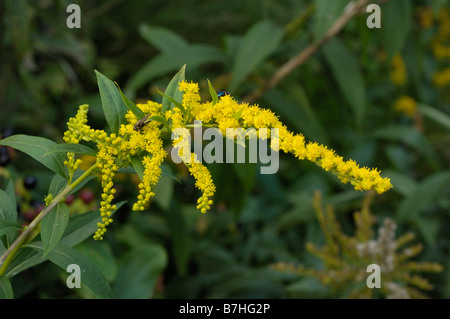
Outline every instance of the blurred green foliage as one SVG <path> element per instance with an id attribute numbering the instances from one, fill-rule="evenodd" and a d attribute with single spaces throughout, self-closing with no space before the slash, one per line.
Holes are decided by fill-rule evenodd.
<path id="1" fill-rule="evenodd" d="M 60 144 L 68 118 L 74 115 L 79 104 L 91 104 L 90 122 L 93 127 L 106 127 L 94 70 L 98 70 L 118 83 L 130 99 L 160 99 L 155 87 L 164 88 L 182 64 L 187 64 L 187 78 L 200 83 L 204 97 L 208 98 L 207 78 L 218 88 L 228 89 L 235 97 L 242 97 L 259 88 L 288 60 L 321 36 L 349 1 L 339 0 L 330 8 L 327 1 L 236 1 L 162 1 L 114 0 L 77 1 L 81 8 L 82 29 L 68 29 L 66 25 L 68 0 L 7 0 L 0 3 L 1 26 L 0 37 L 0 130 L 11 128 L 14 132 L 46 137 Z M 262 107 L 272 109 L 291 130 L 303 133 L 307 139 L 326 144 L 345 157 L 367 166 L 380 168 L 383 175 L 391 178 L 394 189 L 373 199 L 371 211 L 376 218 L 375 227 L 380 227 L 385 216 L 395 221 L 397 236 L 414 231 L 417 242 L 423 243 L 423 251 L 415 260 L 441 263 L 445 270 L 438 274 L 423 274 L 435 287 L 428 295 L 435 298 L 450 298 L 450 166 L 450 78 L 435 81 L 436 75 L 450 68 L 449 39 L 450 12 L 448 1 L 424 1 L 394 0 L 382 5 L 382 29 L 369 29 L 366 25 L 366 12 L 354 18 L 341 33 L 257 101 Z M 110 283 L 116 296 L 122 298 L 289 298 L 337 297 L 318 281 L 294 272 L 283 273 L 270 268 L 273 263 L 286 262 L 322 270 L 324 264 L 306 250 L 307 242 L 321 247 L 326 240 L 314 213 L 313 195 L 316 190 L 322 191 L 324 204 L 331 204 L 344 233 L 354 234 L 353 212 L 361 208 L 365 193 L 354 191 L 314 165 L 281 155 L 279 172 L 274 175 L 260 175 L 255 164 L 209 164 L 217 190 L 213 211 L 203 215 L 195 209 L 196 190 L 187 172 L 169 162 L 166 167 L 179 181 L 163 176 L 156 190 L 155 201 L 145 213 L 131 213 L 127 203 L 116 213 L 116 220 L 103 242 L 85 241 L 73 249 L 90 258 Z M 87 288 L 70 290 L 64 285 L 68 274 L 51 263 L 43 263 L 12 277 L 15 298 L 88 298 L 96 296 Z M 12 163 L 0 170 L 1 189 L 6 189 L 9 180 L 14 181 L 24 202 L 18 211 L 23 215 L 31 201 L 43 201 L 52 177 L 49 171 L 19 152 L 12 152 Z M 124 173 L 119 183 L 118 200 L 127 200 L 136 196 L 136 179 Z M 37 187 L 31 192 L 18 187 L 26 174 L 37 177 Z M 403 96 L 411 97 L 413 102 L 403 107 L 396 108 L 396 101 Z M 97 195 L 101 193 L 94 182 L 85 186 Z"/>

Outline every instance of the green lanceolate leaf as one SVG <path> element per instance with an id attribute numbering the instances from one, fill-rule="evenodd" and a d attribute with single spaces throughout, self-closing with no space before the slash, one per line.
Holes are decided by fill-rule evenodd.
<path id="1" fill-rule="evenodd" d="M 126 97 L 122 92 L 119 86 L 116 82 L 114 82 L 116 85 L 121 95 L 124 102 L 129 110 L 139 119 L 143 118 L 145 115 L 145 113 L 133 102 Z"/>
<path id="2" fill-rule="evenodd" d="M 315 19 L 313 28 L 313 32 L 315 40 L 317 41 L 324 36 L 325 33 L 332 25 L 344 11 L 349 2 L 348 0 L 335 0 L 331 1 L 327 0 L 314 0 L 315 8 Z"/>
<path id="3" fill-rule="evenodd" d="M 9 199 L 10 199 L 12 206 L 13 207 L 17 207 L 17 201 L 15 192 L 15 188 L 14 184 L 12 180 L 9 180 L 9 181 L 5 190 L 6 194 L 7 194 Z M 57 176 L 59 175 L 54 175 Z"/>
<path id="4" fill-rule="evenodd" d="M 14 222 L 16 221 L 17 211 L 16 213 L 16 208 L 13 204 L 8 195 L 5 191 L 1 190 L 0 191 L 0 221 L 7 222 Z"/>
<path id="5" fill-rule="evenodd" d="M 6 276 L 0 276 L 0 299 L 13 299 L 14 297 L 14 296 L 11 284 L 9 280 Z"/>
<path id="6" fill-rule="evenodd" d="M 397 218 L 402 221 L 407 220 L 415 222 L 417 218 L 419 218 L 421 213 L 432 207 L 432 204 L 439 202 L 439 199 L 445 197 L 446 186 L 450 185 L 450 171 L 441 171 L 430 176 L 425 179 L 402 201 L 397 213 Z"/>
<path id="7" fill-rule="evenodd" d="M 277 48 L 283 36 L 283 29 L 269 21 L 262 21 L 251 27 L 244 37 L 237 51 L 232 71 L 232 78 L 229 89 L 234 92 L 248 75 Z"/>
<path id="8" fill-rule="evenodd" d="M 43 156 L 51 149 L 57 144 L 54 142 L 45 138 L 33 136 L 18 134 L 20 135 L 14 135 L 1 140 L 0 141 L 0 145 L 9 146 L 13 148 L 23 152 L 30 156 L 54 172 L 65 178 L 67 178 L 66 172 L 64 164 L 64 156 L 58 153 L 51 154 L 47 156 Z"/>
<path id="9" fill-rule="evenodd" d="M 397 0 L 395 1 L 391 1 L 385 5 L 383 5 L 382 12 L 382 29 L 384 33 L 385 46 L 389 60 L 390 59 L 395 56 L 402 48 L 405 43 L 411 28 L 412 16 L 411 1 L 407 0 Z"/>
<path id="10" fill-rule="evenodd" d="M 323 51 L 325 57 L 332 71 L 334 77 L 343 95 L 353 110 L 357 126 L 360 127 L 364 118 L 366 106 L 366 98 L 364 80 L 357 59 L 350 50 L 337 39 L 332 39 L 329 43 L 324 46 Z"/>
<path id="11" fill-rule="evenodd" d="M 62 237 L 64 233 L 69 220 L 69 208 L 65 203 L 61 202 L 49 213 L 42 219 L 41 228 L 41 237 L 44 249 L 43 257 L 47 255 L 58 243 Z"/>
<path id="12" fill-rule="evenodd" d="M 166 126 L 168 125 L 166 118 L 163 117 L 158 115 L 156 115 L 149 117 L 148 120 L 151 120 L 161 123 Z"/>
<path id="13" fill-rule="evenodd" d="M 102 217 L 100 215 L 100 210 L 96 210 L 88 212 L 75 216 L 71 218 L 67 226 L 64 234 L 60 242 L 61 245 L 65 245 L 71 247 L 75 246 L 94 234 L 98 227 L 97 223 L 101 222 Z M 117 209 L 113 211 L 111 216 L 114 216 L 118 209 L 124 205 L 127 201 L 122 201 L 117 203 L 116 202 Z"/>
<path id="14" fill-rule="evenodd" d="M 44 154 L 44 157 L 56 153 L 72 153 L 90 155 L 95 156 L 97 151 L 87 146 L 80 144 L 66 143 L 62 143 L 64 144 L 57 144 L 50 148 L 48 152 Z"/>
<path id="15" fill-rule="evenodd" d="M 142 181 L 145 168 L 143 164 L 142 163 L 142 158 L 138 155 L 134 156 L 131 156 L 130 159 L 133 167 L 138 175 L 141 179 Z"/>
<path id="16" fill-rule="evenodd" d="M 169 229 L 171 234 L 171 238 L 173 249 L 173 253 L 176 267 L 179 274 L 183 276 L 185 274 L 192 248 L 192 240 L 189 234 L 189 231 L 181 208 L 172 200 L 170 207 L 166 210 L 165 215 L 167 223 Z"/>
<path id="17" fill-rule="evenodd" d="M 444 128 L 450 131 L 450 116 L 443 112 L 435 108 L 428 105 L 423 104 L 419 104 L 419 106 L 418 110 L 426 117 L 435 122 L 439 124 Z"/>
<path id="18" fill-rule="evenodd" d="M 74 249 L 63 245 L 59 245 L 47 254 L 49 260 L 66 271 L 68 266 L 74 264 L 80 266 L 80 275 L 81 285 L 87 285 L 99 298 L 109 299 L 114 297 L 113 291 L 105 278 L 101 272 L 91 260 Z M 37 243 L 33 243 L 28 245 L 41 254 L 44 249 L 42 246 Z"/>
<path id="19" fill-rule="evenodd" d="M 172 103 L 174 107 L 178 107 L 182 112 L 184 117 L 186 115 L 186 111 L 182 104 L 170 96 L 166 95 L 168 94 L 163 93 L 157 89 L 157 92 L 170 102 Z M 170 106 L 169 110 L 171 108 Z"/>
<path id="20" fill-rule="evenodd" d="M 184 50 L 190 45 L 187 41 L 176 33 L 166 28 L 159 26 L 154 26 L 146 24 L 141 24 L 138 29 L 141 36 L 144 39 L 150 44 L 158 49 L 162 52 L 166 53 L 170 53 L 176 51 Z"/>
<path id="21" fill-rule="evenodd" d="M 11 233 L 12 232 L 20 230 L 22 228 L 18 223 L 9 221 L 0 220 L 0 236 Z"/>
<path id="22" fill-rule="evenodd" d="M 215 104 L 219 101 L 219 98 L 218 98 L 216 90 L 214 88 L 208 78 L 207 83 L 208 81 L 208 86 L 210 94 L 212 99 L 212 103 Z"/>
<path id="23" fill-rule="evenodd" d="M 156 245 L 146 245 L 135 248 L 129 252 L 120 260 L 119 271 L 113 286 L 116 297 L 120 299 L 146 299 L 151 298 L 158 278 L 167 266 L 167 254 L 163 247 Z"/>
<path id="24" fill-rule="evenodd" d="M 96 73 L 99 90 L 102 102 L 102 105 L 105 117 L 107 121 L 112 133 L 117 133 L 123 121 L 125 115 L 127 111 L 127 107 L 124 102 L 121 94 L 116 85 L 109 79 L 98 71 L 95 71 Z"/>
<path id="25" fill-rule="evenodd" d="M 243 106 L 240 110 L 233 114 L 234 119 L 239 120 L 241 118 L 244 107 Z"/>
<path id="26" fill-rule="evenodd" d="M 178 91 L 178 84 L 185 80 L 185 71 L 186 65 L 184 65 L 175 75 L 169 83 L 166 89 L 164 94 L 158 91 L 163 97 L 162 104 L 162 112 L 163 114 L 174 106 L 181 107 L 182 111 L 184 109 L 181 105 L 180 101 L 182 100 L 183 92 Z"/>

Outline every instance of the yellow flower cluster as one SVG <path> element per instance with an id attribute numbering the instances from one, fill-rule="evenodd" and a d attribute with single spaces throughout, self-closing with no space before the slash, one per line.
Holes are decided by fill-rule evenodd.
<path id="1" fill-rule="evenodd" d="M 405 64 L 403 59 L 401 55 L 397 55 L 395 56 L 394 56 L 391 62 L 391 66 L 390 75 L 391 82 L 398 86 L 403 86 L 406 82 L 407 74 Z"/>
<path id="2" fill-rule="evenodd" d="M 439 11 L 437 19 L 439 23 L 438 31 L 432 42 L 432 47 L 435 57 L 442 59 L 450 57 L 450 8 L 448 7 L 444 7 Z"/>
<path id="3" fill-rule="evenodd" d="M 308 159 L 336 176 L 344 183 L 350 182 L 356 190 L 374 190 L 380 194 L 392 188 L 389 178 L 382 178 L 377 169 L 361 168 L 352 160 L 346 161 L 325 146 L 310 142 L 306 143 L 303 135 L 291 133 L 272 111 L 244 103 L 238 103 L 229 95 L 225 95 L 217 101 L 201 103 L 198 84 L 185 81 L 179 83 L 179 88 L 183 93 L 182 108 L 176 107 L 163 113 L 161 104 L 151 101 L 137 105 L 147 117 L 147 121 L 138 126 L 135 124 L 140 120 L 130 111 L 125 114 L 125 123 L 121 125 L 117 133 L 108 134 L 102 130 L 94 129 L 87 125 L 88 105 L 81 105 L 75 117 L 69 120 L 68 129 L 63 136 L 66 143 L 78 143 L 82 140 L 96 142 L 98 150 L 96 164 L 101 173 L 102 192 L 100 205 L 101 221 L 93 238 L 100 241 L 106 232 L 106 228 L 112 221 L 111 216 L 116 207 L 113 203 L 115 192 L 113 178 L 120 168 L 133 166 L 138 160 L 143 167 L 137 200 L 133 207 L 133 211 L 143 211 L 154 195 L 153 191 L 161 176 L 161 165 L 166 155 L 161 137 L 163 123 L 152 120 L 152 116 L 158 116 L 167 119 L 166 128 L 173 133 L 177 128 L 185 131 L 172 143 L 194 179 L 196 187 L 203 193 L 197 202 L 197 208 L 203 213 L 209 210 L 213 202 L 212 198 L 216 189 L 209 171 L 197 158 L 195 153 L 191 152 L 188 127 L 192 127 L 192 121 L 200 120 L 210 127 L 217 127 L 225 136 L 227 128 L 244 129 L 254 128 L 260 138 L 266 139 L 270 138 L 271 148 L 275 150 L 282 149 L 285 153 L 290 153 L 299 159 Z M 74 154 L 69 153 L 66 164 L 73 172 L 80 164 L 80 160 L 74 160 Z M 271 129 L 275 129 L 271 134 Z"/>
<path id="4" fill-rule="evenodd" d="M 212 198 L 215 192 L 215 187 L 209 170 L 202 164 L 199 161 L 196 154 L 192 152 L 185 153 L 184 150 L 190 150 L 189 131 L 185 128 L 180 130 L 180 136 L 173 141 L 174 148 L 177 150 L 177 153 L 187 167 L 190 173 L 194 178 L 196 182 L 196 187 L 202 192 L 202 196 L 197 201 L 197 208 L 203 213 L 209 210 L 213 202 Z"/>
<path id="5" fill-rule="evenodd" d="M 256 105 L 250 105 L 246 103 L 239 103 L 233 99 L 230 95 L 225 95 L 215 104 L 208 102 L 191 109 L 192 116 L 196 119 L 201 120 L 208 124 L 216 124 L 223 134 L 226 135 L 226 128 L 242 128 L 247 129 L 252 127 L 257 130 L 261 128 L 277 128 L 279 133 L 277 139 L 280 149 L 287 153 L 290 153 L 300 159 L 308 159 L 326 170 L 331 172 L 335 175 L 344 183 L 350 182 L 356 190 L 374 190 L 380 194 L 390 189 L 392 186 L 389 178 L 382 178 L 377 170 L 364 167 L 360 168 L 358 164 L 351 160 L 345 162 L 341 156 L 337 156 L 333 150 L 330 150 L 325 146 L 310 142 L 306 143 L 303 135 L 290 133 L 285 125 L 279 121 L 278 117 L 271 110 L 263 109 Z M 181 82 L 180 89 L 194 101 L 198 101 L 201 98 L 195 96 L 198 92 L 198 84 L 193 83 Z"/>
<path id="6" fill-rule="evenodd" d="M 438 87 L 442 87 L 446 86 L 450 84 L 450 68 L 446 68 L 436 73 L 435 74 L 433 79 L 436 86 Z"/>
<path id="7" fill-rule="evenodd" d="M 75 117 L 70 119 L 68 123 L 68 129 L 64 135 L 64 140 L 69 143 L 78 143 L 82 140 L 95 142 L 98 148 L 97 159 L 97 165 L 101 173 L 102 187 L 103 191 L 101 196 L 100 209 L 102 220 L 98 225 L 98 229 L 94 235 L 94 239 L 102 240 L 107 227 L 112 221 L 111 217 L 112 213 L 117 207 L 111 204 L 114 198 L 113 178 L 120 167 L 132 166 L 132 156 L 143 156 L 142 162 L 144 169 L 142 181 L 139 185 L 139 194 L 136 202 L 133 206 L 133 210 L 143 210 L 145 206 L 153 196 L 152 187 L 157 184 L 161 173 L 160 165 L 166 155 L 160 135 L 160 123 L 151 121 L 136 132 L 133 128 L 138 119 L 130 111 L 125 115 L 126 123 L 121 125 L 118 134 L 112 133 L 108 135 L 105 131 L 94 129 L 86 125 L 87 119 L 88 105 L 81 105 Z M 145 104 L 137 104 L 147 115 L 160 114 L 161 104 L 151 101 Z M 72 154 L 68 153 L 67 165 L 71 165 Z M 71 167 L 74 171 L 77 167 Z"/>
<path id="8" fill-rule="evenodd" d="M 417 103 L 413 98 L 406 96 L 402 96 L 396 100 L 395 105 L 395 110 L 399 112 L 403 113 L 409 117 L 413 117 L 416 112 L 417 108 Z"/>

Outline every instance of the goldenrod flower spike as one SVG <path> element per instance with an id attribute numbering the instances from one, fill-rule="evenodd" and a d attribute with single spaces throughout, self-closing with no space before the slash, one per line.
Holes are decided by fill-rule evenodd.
<path id="1" fill-rule="evenodd" d="M 392 187 L 388 178 L 382 178 L 376 169 L 361 168 L 352 160 L 346 161 L 325 146 L 310 142 L 306 142 L 303 135 L 291 133 L 272 111 L 244 103 L 239 103 L 231 96 L 227 94 L 221 97 L 217 103 L 207 102 L 201 104 L 198 83 L 182 81 L 178 87 L 183 93 L 183 99 L 180 106 L 169 110 L 163 114 L 161 104 L 152 101 L 137 105 L 149 119 L 153 116 L 167 119 L 167 127 L 172 133 L 177 129 L 185 130 L 184 135 L 189 133 L 187 128 L 196 120 L 201 121 L 209 126 L 217 128 L 225 135 L 228 128 L 240 128 L 245 129 L 254 128 L 260 138 L 265 139 L 271 138 L 270 145 L 273 151 L 280 149 L 287 153 L 293 154 L 296 158 L 309 160 L 335 175 L 344 183 L 350 182 L 356 190 L 374 190 L 379 193 L 383 193 Z M 101 173 L 101 181 L 103 190 L 100 210 L 102 219 L 94 236 L 95 240 L 101 240 L 106 232 L 106 228 L 112 221 L 111 216 L 116 207 L 112 204 L 115 192 L 113 178 L 119 168 L 132 166 L 132 159 L 141 158 L 144 169 L 136 202 L 133 206 L 133 211 L 143 211 L 154 195 L 153 190 L 161 175 L 161 165 L 167 155 L 161 138 L 162 122 L 150 120 L 136 130 L 135 123 L 140 120 L 130 111 L 125 115 L 125 123 L 121 125 L 117 134 L 113 133 L 108 135 L 105 131 L 94 129 L 87 125 L 88 105 L 81 105 L 75 117 L 68 121 L 68 129 L 63 136 L 66 143 L 78 143 L 83 140 L 95 142 L 98 148 L 97 165 Z M 195 153 L 190 152 L 190 141 L 184 136 L 179 136 L 172 142 L 178 154 L 195 179 L 197 188 L 203 193 L 198 200 L 197 208 L 203 213 L 209 210 L 213 202 L 212 198 L 216 190 L 209 170 L 199 162 Z M 68 158 L 65 163 L 72 175 L 82 161 L 74 159 L 74 153 L 68 153 Z M 271 129 L 279 129 L 274 134 Z"/>
<path id="2" fill-rule="evenodd" d="M 310 142 L 306 143 L 303 134 L 294 134 L 288 131 L 285 125 L 279 121 L 278 117 L 271 110 L 263 109 L 256 105 L 249 105 L 245 103 L 239 103 L 233 99 L 231 95 L 225 95 L 214 106 L 210 103 L 198 104 L 198 85 L 194 83 L 181 82 L 180 89 L 193 101 L 195 101 L 195 107 L 191 108 L 191 112 L 194 118 L 205 122 L 209 124 L 215 124 L 224 135 L 227 128 L 240 128 L 247 129 L 252 127 L 256 129 L 265 128 L 278 128 L 279 132 L 278 137 L 280 149 L 287 153 L 291 153 L 296 157 L 300 159 L 308 159 L 324 169 L 334 174 L 344 183 L 350 182 L 356 190 L 374 190 L 380 194 L 392 188 L 389 178 L 382 178 L 377 169 L 361 168 L 352 160 L 344 161 L 342 157 L 336 155 L 334 150 L 329 149 L 325 146 Z M 237 120 L 235 116 L 239 111 L 241 115 Z"/>

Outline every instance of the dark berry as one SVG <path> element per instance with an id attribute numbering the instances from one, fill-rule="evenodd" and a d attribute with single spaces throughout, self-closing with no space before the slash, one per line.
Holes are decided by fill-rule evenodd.
<path id="1" fill-rule="evenodd" d="M 67 196 L 65 200 L 65 204 L 70 205 L 71 205 L 71 203 L 75 200 L 75 196 L 72 194 L 68 196 Z"/>
<path id="2" fill-rule="evenodd" d="M 0 166 L 2 166 L 4 167 L 8 165 L 10 161 L 10 157 L 8 152 L 8 148 L 6 147 L 0 147 Z"/>
<path id="3" fill-rule="evenodd" d="M 28 208 L 28 210 L 24 212 L 24 217 L 26 221 L 32 221 L 37 215 L 37 214 L 35 210 L 30 208 L 29 210 Z"/>
<path id="4" fill-rule="evenodd" d="M 92 191 L 88 189 L 83 189 L 79 195 L 79 198 L 85 203 L 83 204 L 88 204 L 92 202 L 93 201 L 95 197 L 93 192 Z"/>
<path id="5" fill-rule="evenodd" d="M 26 189 L 31 190 L 35 188 L 36 187 L 37 181 L 36 177 L 29 175 L 24 178 L 24 185 Z"/>

